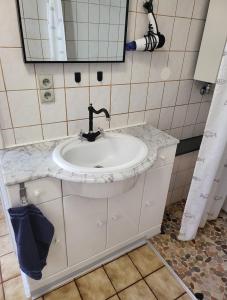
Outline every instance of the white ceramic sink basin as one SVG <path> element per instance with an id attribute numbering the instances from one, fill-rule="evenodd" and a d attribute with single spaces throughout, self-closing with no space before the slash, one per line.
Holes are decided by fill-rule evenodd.
<path id="1" fill-rule="evenodd" d="M 85 140 L 76 139 L 64 142 L 57 146 L 53 153 L 53 158 L 57 165 L 64 169 L 75 173 L 86 174 L 93 174 L 95 173 L 100 175 L 106 173 L 112 173 L 118 171 L 123 171 L 129 168 L 133 168 L 143 161 L 147 155 L 148 151 L 146 144 L 136 137 L 129 135 L 117 133 L 105 133 L 104 137 L 100 137 L 94 142 L 89 142 Z"/>

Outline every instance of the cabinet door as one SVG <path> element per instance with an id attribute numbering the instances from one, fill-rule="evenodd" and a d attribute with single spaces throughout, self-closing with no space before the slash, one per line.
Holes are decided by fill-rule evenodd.
<path id="1" fill-rule="evenodd" d="M 169 186 L 173 165 L 167 165 L 159 168 L 153 169 L 151 168 L 146 174 L 144 189 L 142 205 L 140 221 L 140 226 L 139 231 L 142 232 L 156 226 L 160 225 L 162 222 L 165 207 Z"/>
<path id="2" fill-rule="evenodd" d="M 43 271 L 43 277 L 47 277 L 60 271 L 67 268 L 67 261 L 66 250 L 65 235 L 63 215 L 62 198 L 60 198 L 55 200 L 40 204 L 38 207 L 47 218 L 54 226 L 55 230 L 54 236 L 51 244 L 47 260 L 47 265 Z"/>
<path id="3" fill-rule="evenodd" d="M 141 175 L 138 180 L 135 186 L 129 191 L 119 196 L 108 199 L 108 223 L 107 230 L 108 228 L 107 235 L 107 249 L 117 244 L 127 240 L 133 237 L 138 234 L 139 228 L 139 222 L 141 205 L 143 189 L 144 181 L 144 175 Z"/>
<path id="4" fill-rule="evenodd" d="M 107 211 L 107 199 L 98 199 L 86 198 L 73 195 L 63 198 L 65 219 L 66 233 L 67 248 L 69 267 L 80 262 L 104 250 L 106 246 L 106 233 Z"/>

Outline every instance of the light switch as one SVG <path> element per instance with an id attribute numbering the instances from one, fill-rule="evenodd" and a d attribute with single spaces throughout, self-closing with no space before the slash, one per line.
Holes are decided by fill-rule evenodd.
<path id="1" fill-rule="evenodd" d="M 40 98 L 42 103 L 48 103 L 55 102 L 55 98 L 54 91 L 53 89 L 47 89 L 45 90 L 40 90 Z"/>
<path id="2" fill-rule="evenodd" d="M 39 75 L 38 77 L 39 81 L 39 85 L 40 89 L 48 89 L 53 88 L 53 76 L 51 75 Z"/>

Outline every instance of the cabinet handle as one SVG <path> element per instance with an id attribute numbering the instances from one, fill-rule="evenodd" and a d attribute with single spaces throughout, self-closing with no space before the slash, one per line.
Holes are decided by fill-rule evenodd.
<path id="1" fill-rule="evenodd" d="M 145 201 L 145 206 L 147 207 L 151 207 L 152 206 L 152 202 L 151 201 L 147 201 L 146 203 Z"/>
<path id="2" fill-rule="evenodd" d="M 34 190 L 34 195 L 35 197 L 39 197 L 41 193 L 40 190 Z"/>
<path id="3" fill-rule="evenodd" d="M 114 215 L 110 218 L 114 221 L 116 221 L 120 219 L 120 216 L 118 215 Z"/>
<path id="4" fill-rule="evenodd" d="M 101 221 L 101 220 L 97 222 L 97 226 L 99 227 L 103 227 L 104 226 L 106 222 L 105 221 Z"/>
<path id="5" fill-rule="evenodd" d="M 59 244 L 60 242 L 60 240 L 56 238 L 55 237 L 54 242 L 55 244 Z"/>
<path id="6" fill-rule="evenodd" d="M 165 159 L 166 161 L 166 157 L 164 155 L 160 155 L 159 158 L 164 161 Z"/>

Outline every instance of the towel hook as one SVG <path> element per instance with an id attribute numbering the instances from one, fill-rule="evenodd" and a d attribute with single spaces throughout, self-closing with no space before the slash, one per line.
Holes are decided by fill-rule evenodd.
<path id="1" fill-rule="evenodd" d="M 20 199 L 22 206 L 24 206 L 28 204 L 28 201 L 26 188 L 24 183 L 20 183 Z"/>

